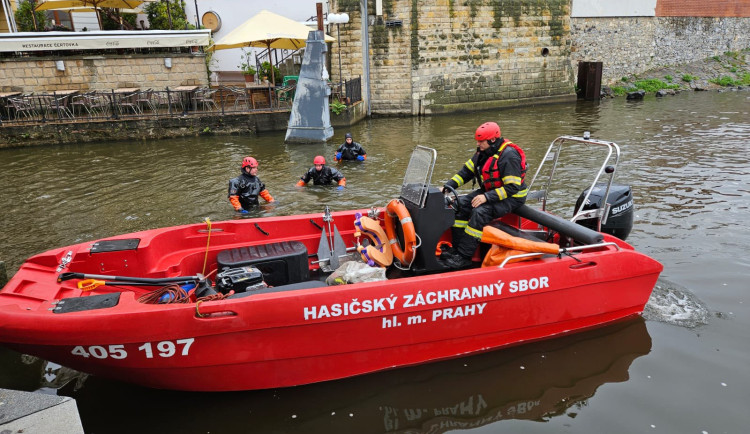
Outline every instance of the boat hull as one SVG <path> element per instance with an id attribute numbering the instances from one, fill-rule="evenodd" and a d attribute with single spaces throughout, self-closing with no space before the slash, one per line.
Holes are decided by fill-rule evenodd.
<path id="1" fill-rule="evenodd" d="M 0 294 L 0 341 L 8 347 L 90 373 L 157 388 L 202 391 L 246 390 L 292 386 L 347 377 L 477 353 L 597 327 L 641 313 L 662 268 L 658 262 L 633 250 L 624 242 L 608 237 L 613 245 L 572 256 L 550 257 L 506 265 L 356 284 L 272 292 L 195 304 L 143 305 L 134 292 L 121 292 L 116 306 L 61 314 L 53 312 L 58 300 L 83 294 L 55 281 L 57 261 L 68 251 L 74 251 L 70 269 L 85 267 L 85 246 L 79 245 L 48 252 L 27 262 Z M 205 248 L 205 235 L 182 251 L 178 265 L 164 268 L 173 260 L 154 250 L 166 241 L 201 233 L 205 226 L 191 225 L 152 233 L 140 233 L 139 259 L 147 264 L 139 272 L 158 277 L 194 269 Z M 253 226 L 248 222 L 227 222 L 212 242 L 210 264 L 219 249 L 266 240 L 241 238 Z M 254 220 L 271 234 L 279 221 L 296 228 L 316 215 Z M 313 232 L 296 235 L 308 245 L 318 244 Z M 349 241 L 355 227 L 341 224 L 342 236 Z M 340 213 L 336 218 L 347 222 L 354 213 Z M 125 251 L 113 264 L 137 253 Z M 103 271 L 123 271 L 108 264 Z"/>

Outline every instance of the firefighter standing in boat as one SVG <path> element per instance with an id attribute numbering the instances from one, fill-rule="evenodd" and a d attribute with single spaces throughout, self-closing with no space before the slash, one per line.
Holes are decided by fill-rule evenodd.
<path id="1" fill-rule="evenodd" d="M 247 213 L 249 209 L 259 204 L 258 195 L 268 202 L 274 202 L 274 200 L 266 188 L 264 183 L 257 177 L 258 169 L 258 163 L 256 159 L 252 157 L 245 157 L 242 162 L 241 175 L 229 181 L 228 196 L 230 202 L 236 211 L 242 213 Z"/>
<path id="2" fill-rule="evenodd" d="M 443 193 L 450 192 L 449 187 L 456 189 L 471 180 L 479 183 L 479 188 L 466 195 L 458 197 L 459 206 L 452 231 L 454 248 L 444 251 L 441 256 L 447 266 L 454 269 L 466 268 L 472 265 L 471 259 L 479 243 L 484 226 L 494 219 L 506 215 L 525 203 L 527 190 L 524 179 L 527 166 L 524 151 L 512 142 L 501 137 L 501 130 L 497 123 L 487 122 L 477 128 L 475 135 L 478 150 L 465 164 L 445 185 Z"/>
<path id="3" fill-rule="evenodd" d="M 344 176 L 341 172 L 334 168 L 327 166 L 324 156 L 316 156 L 313 161 L 314 167 L 310 168 L 299 180 L 296 185 L 301 187 L 306 185 L 312 179 L 314 185 L 329 185 L 335 180 L 338 184 L 337 190 L 343 190 L 346 184 L 346 180 Z"/>

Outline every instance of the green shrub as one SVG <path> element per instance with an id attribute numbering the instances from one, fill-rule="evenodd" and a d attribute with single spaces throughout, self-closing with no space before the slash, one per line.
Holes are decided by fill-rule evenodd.
<path id="1" fill-rule="evenodd" d="M 665 75 L 665 77 L 664 77 L 667 82 L 671 83 L 673 81 L 673 77 L 670 75 Z"/>
<path id="2" fill-rule="evenodd" d="M 698 79 L 699 77 L 691 75 L 692 74 L 685 74 L 680 78 L 685 82 L 690 82 Z"/>
<path id="3" fill-rule="evenodd" d="M 339 115 L 340 114 L 346 110 L 346 105 L 343 103 L 337 100 L 330 102 L 330 109 L 335 115 Z"/>
<path id="4" fill-rule="evenodd" d="M 741 76 L 740 80 L 743 85 L 750 85 L 750 73 L 746 72 Z"/>
<path id="5" fill-rule="evenodd" d="M 661 80 L 657 79 L 647 79 L 643 80 L 635 81 L 634 86 L 638 89 L 642 89 L 647 92 L 651 93 L 663 89 L 676 89 L 680 87 L 675 84 L 668 84 Z"/>
<path id="6" fill-rule="evenodd" d="M 628 90 L 624 87 L 620 86 L 612 86 L 611 89 L 615 96 L 622 96 L 626 94 Z"/>
<path id="7" fill-rule="evenodd" d="M 709 79 L 709 82 L 722 86 L 726 87 L 729 86 L 736 86 L 740 84 L 740 81 L 732 78 L 728 76 L 723 76 L 719 78 Z"/>

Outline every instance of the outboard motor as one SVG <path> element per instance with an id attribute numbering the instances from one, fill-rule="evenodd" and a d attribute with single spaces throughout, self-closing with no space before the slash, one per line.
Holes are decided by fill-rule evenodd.
<path id="1" fill-rule="evenodd" d="M 601 227 L 601 232 L 610 234 L 622 240 L 626 239 L 632 229 L 634 220 L 634 204 L 631 187 L 626 185 L 612 183 L 607 201 L 610 205 L 610 210 L 605 223 Z M 606 184 L 601 183 L 595 186 L 588 199 L 587 203 L 583 205 L 583 210 L 598 209 L 603 206 L 603 197 L 606 192 Z M 596 219 L 591 218 L 578 220 L 576 223 L 597 231 L 597 223 Z M 575 205 L 575 214 L 579 211 L 583 199 L 588 191 L 588 188 L 579 197 Z"/>

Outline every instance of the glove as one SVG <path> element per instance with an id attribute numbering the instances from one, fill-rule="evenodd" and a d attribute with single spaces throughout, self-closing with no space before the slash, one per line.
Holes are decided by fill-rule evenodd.
<path id="1" fill-rule="evenodd" d="M 443 194 L 447 194 L 451 191 L 450 190 L 447 185 L 444 185 L 442 191 Z"/>
<path id="2" fill-rule="evenodd" d="M 335 155 L 335 160 L 341 160 L 342 154 L 341 152 L 337 152 Z"/>
<path id="3" fill-rule="evenodd" d="M 359 154 L 356 158 L 358 159 L 356 160 L 363 161 L 365 160 L 364 156 L 360 155 Z"/>
<path id="4" fill-rule="evenodd" d="M 244 214 L 249 213 L 248 211 L 244 209 L 241 209 L 240 208 L 239 213 Z"/>
<path id="5" fill-rule="evenodd" d="M 344 190 L 344 186 L 342 185 L 341 185 L 337 187 L 337 190 L 341 191 Z"/>

